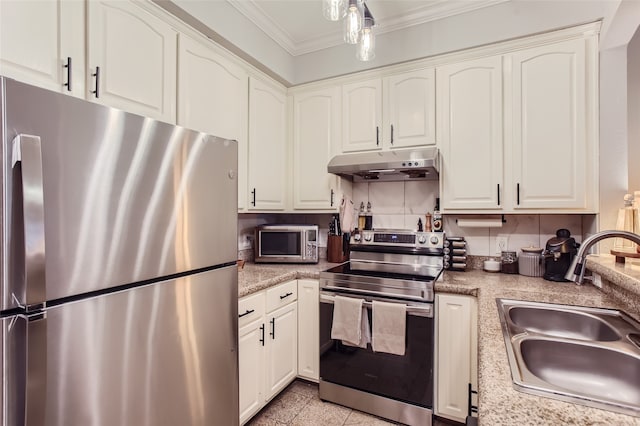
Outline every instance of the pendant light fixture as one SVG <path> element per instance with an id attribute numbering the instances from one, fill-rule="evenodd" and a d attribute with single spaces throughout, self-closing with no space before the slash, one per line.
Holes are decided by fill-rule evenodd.
<path id="1" fill-rule="evenodd" d="M 323 0 L 323 13 L 326 19 L 333 21 L 338 21 L 343 18 L 346 14 L 347 8 L 347 4 L 348 0 Z"/>
<path id="2" fill-rule="evenodd" d="M 372 29 L 374 22 L 372 17 L 366 17 L 364 21 L 364 25 L 357 48 L 356 56 L 359 60 L 363 61 L 367 61 L 372 60 L 375 56 L 375 38 Z"/>
<path id="3" fill-rule="evenodd" d="M 349 0 L 349 4 L 344 21 L 344 41 L 349 44 L 357 44 L 359 40 L 363 24 L 363 0 Z"/>
<path id="4" fill-rule="evenodd" d="M 359 60 L 368 61 L 375 57 L 375 42 L 374 35 L 372 30 L 375 25 L 375 21 L 367 6 L 363 0 L 323 0 L 323 14 L 328 20 L 335 21 L 343 18 L 343 25 L 344 31 L 343 35 L 344 41 L 348 44 L 357 44 L 356 56 Z"/>

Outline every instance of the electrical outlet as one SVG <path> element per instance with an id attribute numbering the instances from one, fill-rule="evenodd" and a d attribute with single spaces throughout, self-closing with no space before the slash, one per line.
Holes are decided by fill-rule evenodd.
<path id="1" fill-rule="evenodd" d="M 499 234 L 496 238 L 495 243 L 496 241 L 496 254 L 500 254 L 503 251 L 507 251 L 508 249 L 508 236 Z"/>

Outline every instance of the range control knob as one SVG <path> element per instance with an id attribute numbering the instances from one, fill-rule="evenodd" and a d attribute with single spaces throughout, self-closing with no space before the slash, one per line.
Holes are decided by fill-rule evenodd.
<path id="1" fill-rule="evenodd" d="M 361 240 L 361 235 L 359 234 L 355 234 L 353 237 L 354 241 L 356 242 L 360 242 Z"/>
<path id="2" fill-rule="evenodd" d="M 364 240 L 368 242 L 370 242 L 372 239 L 372 234 L 368 233 L 364 235 Z"/>
<path id="3" fill-rule="evenodd" d="M 421 244 L 425 244 L 426 240 L 426 237 L 424 235 L 420 235 L 418 238 L 418 242 Z"/>
<path id="4" fill-rule="evenodd" d="M 432 236 L 430 239 L 431 244 L 435 245 L 439 243 L 439 238 L 436 236 Z"/>

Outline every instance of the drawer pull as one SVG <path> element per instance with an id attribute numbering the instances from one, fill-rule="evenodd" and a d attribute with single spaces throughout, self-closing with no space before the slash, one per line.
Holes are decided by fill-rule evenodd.
<path id="1" fill-rule="evenodd" d="M 240 315 L 237 317 L 241 318 L 254 312 L 256 311 L 253 309 L 249 310 L 246 310 L 246 312 L 242 314 L 238 314 Z"/>
<path id="2" fill-rule="evenodd" d="M 261 333 L 261 337 L 259 340 L 264 347 L 265 343 L 265 326 L 263 323 L 260 327 Z"/>
<path id="3" fill-rule="evenodd" d="M 286 293 L 285 295 L 281 295 L 280 298 L 281 300 L 286 298 L 292 295 L 293 293 L 291 292 Z"/>

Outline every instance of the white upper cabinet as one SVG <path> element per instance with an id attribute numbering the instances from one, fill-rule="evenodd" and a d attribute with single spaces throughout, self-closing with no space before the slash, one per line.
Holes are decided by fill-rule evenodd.
<path id="1" fill-rule="evenodd" d="M 435 86 L 434 69 L 430 68 L 398 74 L 383 78 L 376 78 L 343 85 L 342 94 L 343 115 L 344 119 L 343 123 L 342 152 L 348 152 L 398 148 L 431 145 L 435 144 Z"/>
<path id="2" fill-rule="evenodd" d="M 441 182 L 441 198 L 444 211 L 477 212 L 511 212 L 584 213 L 597 211 L 598 183 L 597 148 L 597 36 L 590 35 L 582 38 L 554 42 L 518 50 L 508 54 L 490 56 L 441 67 L 437 69 L 438 127 L 442 159 Z"/>
<path id="3" fill-rule="evenodd" d="M 442 158 L 440 175 L 441 189 L 441 200 L 443 209 L 502 209 L 502 200 L 499 195 L 503 187 L 503 145 L 502 128 L 503 124 L 502 95 L 502 56 L 497 56 L 466 61 L 437 68 L 438 130 Z"/>
<path id="4" fill-rule="evenodd" d="M 335 87 L 294 94 L 293 99 L 293 185 L 293 209 L 324 209 L 335 210 L 340 202 L 338 191 L 339 179 L 336 175 L 327 173 L 327 164 L 330 159 L 337 151 L 336 147 L 340 139 L 340 88 Z"/>
<path id="5" fill-rule="evenodd" d="M 594 208 L 592 199 L 598 182 L 593 179 L 597 175 L 596 170 L 590 170 L 593 164 L 595 131 L 592 127 L 597 120 L 594 107 L 597 67 L 594 63 L 588 66 L 587 51 L 588 39 L 577 39 L 517 52 L 511 55 L 511 92 L 509 97 L 513 114 L 513 154 L 511 158 L 513 166 L 513 180 L 509 189 L 515 195 L 514 209 L 550 209 L 588 210 Z M 591 52 L 590 58 L 594 58 L 597 52 Z"/>
<path id="6" fill-rule="evenodd" d="M 384 97 L 386 101 L 383 112 L 384 120 L 383 146 L 391 148 L 397 148 L 430 145 L 436 144 L 435 133 L 435 72 L 432 68 L 389 76 L 384 79 Z"/>
<path id="7" fill-rule="evenodd" d="M 345 152 L 381 149 L 380 135 L 382 123 L 382 81 L 377 78 L 372 80 L 342 85 L 342 100 L 344 121 L 343 126 L 342 149 Z"/>
<path id="8" fill-rule="evenodd" d="M 252 210 L 284 210 L 286 206 L 287 175 L 287 147 L 286 116 L 287 112 L 285 90 L 266 83 L 250 76 L 249 97 L 249 123 L 248 208 Z"/>
<path id="9" fill-rule="evenodd" d="M 87 98 L 111 106 L 172 123 L 175 123 L 176 83 L 177 32 L 169 25 L 129 1 L 103 1 L 93 0 L 87 2 L 88 12 L 88 59 Z"/>
<path id="10" fill-rule="evenodd" d="M 0 74 L 29 84 L 79 97 L 84 97 L 85 67 L 84 13 L 85 3 L 78 1 L 50 0 L 39 1 L 0 1 Z"/>
<path id="11" fill-rule="evenodd" d="M 178 124 L 190 128 L 228 139 L 232 139 L 238 141 L 238 206 L 240 210 L 246 208 L 247 190 L 247 143 L 248 121 L 248 74 L 243 68 L 225 58 L 210 46 L 205 45 L 180 33 L 178 57 Z"/>

